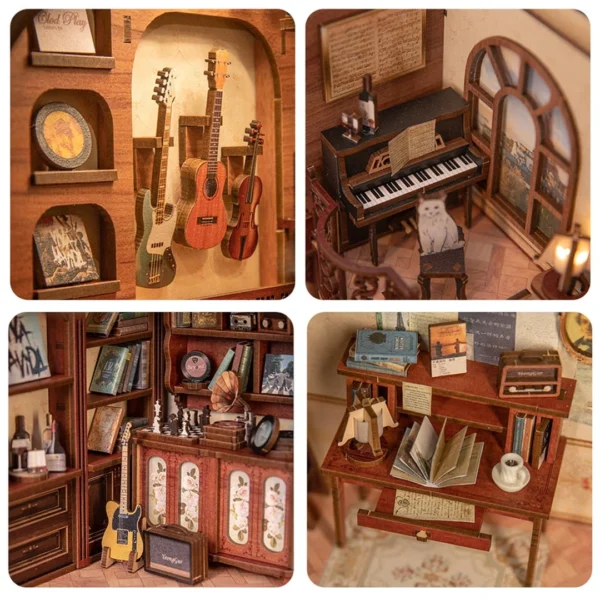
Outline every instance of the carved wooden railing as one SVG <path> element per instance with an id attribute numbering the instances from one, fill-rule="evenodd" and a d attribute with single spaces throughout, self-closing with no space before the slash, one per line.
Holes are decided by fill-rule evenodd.
<path id="1" fill-rule="evenodd" d="M 351 299 L 356 300 L 373 299 L 378 292 L 386 299 L 407 299 L 416 298 L 415 294 L 391 267 L 373 267 L 361 265 L 354 261 L 345 258 L 334 250 L 338 247 L 338 216 L 339 206 L 321 184 L 313 166 L 307 170 L 307 187 L 311 194 L 313 221 L 316 225 L 312 234 L 312 243 L 317 255 L 316 283 L 319 298 L 326 300 L 340 300 Z"/>

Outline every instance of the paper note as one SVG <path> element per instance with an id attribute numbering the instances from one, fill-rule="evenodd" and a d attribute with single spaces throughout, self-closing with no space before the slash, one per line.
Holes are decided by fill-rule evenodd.
<path id="1" fill-rule="evenodd" d="M 431 415 L 432 393 L 432 388 L 428 386 L 407 382 L 402 382 L 402 403 L 403 409 L 409 411 L 427 415 Z"/>
<path id="2" fill-rule="evenodd" d="M 435 120 L 431 120 L 408 128 L 391 140 L 388 145 L 390 160 L 391 173 L 393 174 L 402 169 L 406 163 L 412 160 L 434 151 L 436 147 L 435 136 Z"/>
<path id="3" fill-rule="evenodd" d="M 395 499 L 394 514 L 396 516 L 419 520 L 449 521 L 475 523 L 475 509 L 474 505 L 463 502 L 434 497 L 428 495 L 405 491 L 401 490 L 397 490 Z"/>
<path id="4" fill-rule="evenodd" d="M 499 313 L 459 313 L 459 319 L 467 323 L 467 333 L 473 335 L 473 360 L 494 365 L 498 365 L 500 354 L 505 351 L 515 350 L 516 313 L 501 312 Z"/>
<path id="5" fill-rule="evenodd" d="M 408 319 L 408 325 L 407 329 L 410 331 L 417 331 L 421 342 L 421 349 L 427 351 L 429 350 L 429 325 L 432 324 L 456 321 L 458 318 L 458 312 L 419 313 L 411 312 Z"/>

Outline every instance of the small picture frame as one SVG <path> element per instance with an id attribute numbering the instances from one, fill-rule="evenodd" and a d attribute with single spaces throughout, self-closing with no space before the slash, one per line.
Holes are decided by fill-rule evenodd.
<path id="1" fill-rule="evenodd" d="M 86 9 L 45 9 L 38 12 L 33 19 L 33 23 L 40 52 L 47 52 L 77 54 L 95 54 L 96 50 L 90 24 L 90 20 Z"/>
<path id="2" fill-rule="evenodd" d="M 566 312 L 560 314 L 560 318 L 559 328 L 561 340 L 568 353 L 578 361 L 588 365 L 592 365 L 592 326 L 590 321 L 585 315 L 575 312 Z"/>
<path id="3" fill-rule="evenodd" d="M 103 406 L 96 409 L 93 417 L 88 436 L 88 450 L 101 453 L 112 454 L 114 450 L 121 424 L 125 414 L 125 409 L 121 407 L 111 406 Z"/>
<path id="4" fill-rule="evenodd" d="M 261 391 L 264 394 L 268 394 L 289 396 L 293 396 L 293 387 L 294 359 L 293 355 L 273 354 L 266 354 Z"/>

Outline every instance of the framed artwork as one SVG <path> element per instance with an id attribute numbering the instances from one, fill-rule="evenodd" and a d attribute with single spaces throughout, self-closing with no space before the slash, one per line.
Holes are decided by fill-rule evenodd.
<path id="1" fill-rule="evenodd" d="M 98 452 L 109 454 L 113 453 L 119 431 L 125 412 L 124 408 L 111 406 L 104 406 L 96 409 L 92 422 L 88 436 L 88 450 Z"/>
<path id="2" fill-rule="evenodd" d="M 429 326 L 430 353 L 431 363 L 431 376 L 434 377 L 458 374 L 463 374 L 467 372 L 467 327 L 465 322 L 459 322 L 449 323 L 433 324 Z"/>
<path id="3" fill-rule="evenodd" d="M 265 359 L 261 392 L 267 394 L 293 396 L 293 387 L 294 365 L 293 355 L 270 354 L 266 354 Z"/>
<path id="4" fill-rule="evenodd" d="M 34 27 L 40 52 L 52 52 L 82 54 L 92 54 L 96 52 L 88 15 L 86 9 L 71 9 L 61 10 L 41 10 L 34 18 Z"/>
<path id="5" fill-rule="evenodd" d="M 567 312 L 560 315 L 559 329 L 561 340 L 568 352 L 572 356 L 577 360 L 585 364 L 591 365 L 592 361 L 592 326 L 590 321 L 584 314 L 573 312 Z"/>
<path id="6" fill-rule="evenodd" d="M 23 313 L 14 317 L 9 324 L 9 385 L 27 382 L 45 378 L 51 376 L 45 345 L 41 330 L 40 317 L 35 313 Z"/>
<path id="7" fill-rule="evenodd" d="M 193 312 L 191 315 L 191 324 L 192 328 L 205 329 L 223 329 L 223 313 L 217 312 Z"/>

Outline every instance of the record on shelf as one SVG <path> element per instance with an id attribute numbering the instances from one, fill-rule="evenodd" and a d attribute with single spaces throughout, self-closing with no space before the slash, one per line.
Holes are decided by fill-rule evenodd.
<path id="1" fill-rule="evenodd" d="M 181 364 L 181 370 L 184 376 L 189 382 L 198 383 L 203 381 L 208 378 L 211 373 L 211 366 L 210 359 L 201 351 L 194 350 L 185 354 L 182 359 Z"/>

